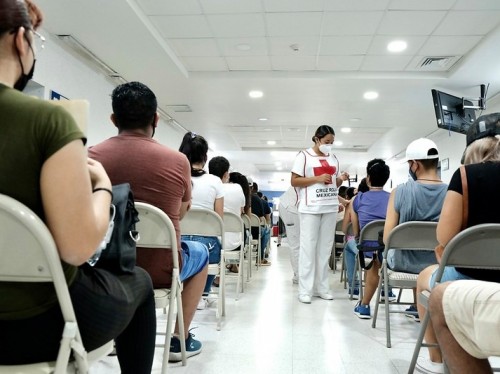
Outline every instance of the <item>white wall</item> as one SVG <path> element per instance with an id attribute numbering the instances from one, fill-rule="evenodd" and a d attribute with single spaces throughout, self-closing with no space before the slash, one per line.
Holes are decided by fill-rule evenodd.
<path id="1" fill-rule="evenodd" d="M 105 76 L 70 53 L 60 45 L 60 41 L 44 32 L 47 39 L 44 50 L 38 53 L 34 77 L 34 81 L 45 87 L 44 98 L 49 99 L 51 89 L 70 99 L 84 99 L 90 102 L 89 120 L 87 130 L 88 145 L 94 145 L 118 133 L 109 118 L 112 112 L 110 95 L 116 85 L 109 81 Z M 154 137 L 161 143 L 178 150 L 184 131 L 161 120 Z"/>

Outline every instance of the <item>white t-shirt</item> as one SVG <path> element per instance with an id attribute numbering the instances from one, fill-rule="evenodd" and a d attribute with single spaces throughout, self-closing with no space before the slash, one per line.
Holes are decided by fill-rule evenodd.
<path id="1" fill-rule="evenodd" d="M 294 162 L 292 172 L 300 176 L 307 177 L 311 177 L 321 175 L 327 173 L 332 175 L 332 183 L 327 185 L 322 183 L 316 183 L 308 187 L 299 188 L 300 194 L 298 211 L 301 213 L 318 214 L 336 212 L 338 211 L 338 190 L 336 184 L 336 178 L 339 172 L 339 164 L 337 158 L 331 153 L 327 156 L 317 155 L 313 149 L 309 149 L 299 152 Z"/>
<path id="2" fill-rule="evenodd" d="M 206 173 L 198 177 L 192 177 L 192 182 L 193 186 L 192 191 L 192 206 L 195 207 L 208 209 L 214 211 L 214 204 L 216 199 L 224 197 L 224 193 L 223 184 L 220 178 L 214 175 L 208 174 Z"/>
<path id="3" fill-rule="evenodd" d="M 298 214 L 298 212 L 297 207 L 298 209 L 299 194 L 298 189 L 294 188 L 295 187 L 290 186 L 284 194 L 280 196 L 279 202 L 279 206 L 280 210 L 285 209 L 291 213 Z"/>
<path id="4" fill-rule="evenodd" d="M 228 211 L 235 214 L 239 216 L 241 215 L 242 209 L 245 205 L 245 197 L 242 189 L 239 184 L 229 183 L 223 183 L 224 197 L 224 211 Z M 225 236 L 225 240 L 226 250 L 232 250 L 236 249 L 240 246 L 242 242 L 241 233 L 231 232 L 226 232 Z"/>

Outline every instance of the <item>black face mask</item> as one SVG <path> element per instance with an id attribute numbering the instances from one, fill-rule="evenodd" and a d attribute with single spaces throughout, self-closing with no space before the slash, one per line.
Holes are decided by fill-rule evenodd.
<path id="1" fill-rule="evenodd" d="M 21 75 L 15 83 L 13 88 L 22 92 L 25 88 L 27 84 L 32 78 L 34 74 L 36 60 L 35 58 L 34 59 L 32 67 L 28 73 L 29 74 L 24 74 L 24 67 L 20 56 L 18 52 L 18 57 L 21 67 L 21 71 L 22 69 Z M 34 52 L 30 44 L 29 45 L 33 55 L 35 57 Z"/>
<path id="2" fill-rule="evenodd" d="M 410 165 L 409 170 L 409 174 L 411 178 L 415 181 L 417 180 L 417 176 L 415 172 L 412 171 L 411 166 L 414 164 Z"/>

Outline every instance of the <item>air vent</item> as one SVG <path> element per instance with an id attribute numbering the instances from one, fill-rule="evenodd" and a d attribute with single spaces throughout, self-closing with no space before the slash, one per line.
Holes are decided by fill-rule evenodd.
<path id="1" fill-rule="evenodd" d="M 192 110 L 189 105 L 185 104 L 181 105 L 166 105 L 167 111 L 180 112 L 192 112 Z"/>
<path id="2" fill-rule="evenodd" d="M 450 69 L 460 58 L 460 56 L 437 56 L 433 57 L 424 57 L 417 65 L 417 69 L 423 70 L 434 71 L 446 71 Z"/>

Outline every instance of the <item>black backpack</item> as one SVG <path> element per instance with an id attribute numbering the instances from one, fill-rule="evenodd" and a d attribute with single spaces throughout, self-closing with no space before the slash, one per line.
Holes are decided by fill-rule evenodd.
<path id="1" fill-rule="evenodd" d="M 136 243 L 140 237 L 136 229 L 136 224 L 139 220 L 137 211 L 135 207 L 133 194 L 128 183 L 127 183 L 112 186 L 113 196 L 111 215 L 114 210 L 114 218 L 112 217 L 114 225 L 110 240 L 105 249 L 102 250 L 100 257 L 95 266 L 117 273 L 132 273 L 136 263 Z"/>

